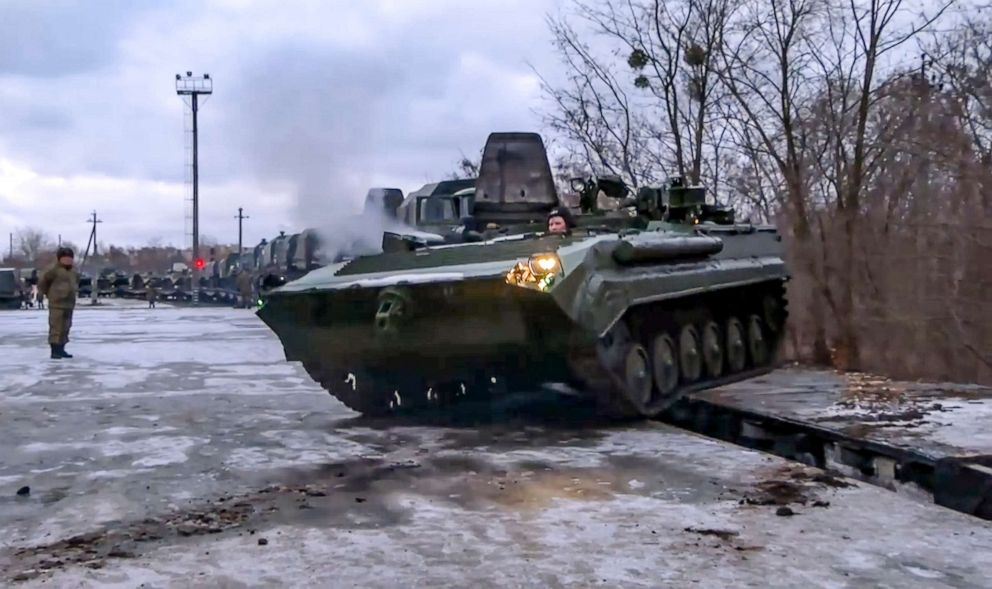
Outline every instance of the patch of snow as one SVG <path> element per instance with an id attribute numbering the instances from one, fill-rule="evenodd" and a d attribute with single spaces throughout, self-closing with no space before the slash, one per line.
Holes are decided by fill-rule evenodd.
<path id="1" fill-rule="evenodd" d="M 362 279 L 334 286 L 342 289 L 358 287 L 362 288 L 369 287 L 378 287 L 407 284 L 416 284 L 436 282 L 451 282 L 464 280 L 465 276 L 464 273 L 456 272 L 438 272 L 434 273 L 417 274 L 413 273 L 405 274 L 395 274 L 378 278 Z"/>

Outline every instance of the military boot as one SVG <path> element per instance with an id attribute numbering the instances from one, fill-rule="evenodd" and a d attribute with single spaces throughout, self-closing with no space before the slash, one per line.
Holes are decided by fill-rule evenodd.
<path id="1" fill-rule="evenodd" d="M 61 359 L 62 357 L 59 351 L 59 346 L 56 344 L 50 344 L 51 350 L 51 354 L 50 359 Z"/>
<path id="2" fill-rule="evenodd" d="M 67 353 L 65 349 L 65 344 L 61 344 L 59 347 L 59 352 L 62 358 L 73 358 L 73 356 Z"/>

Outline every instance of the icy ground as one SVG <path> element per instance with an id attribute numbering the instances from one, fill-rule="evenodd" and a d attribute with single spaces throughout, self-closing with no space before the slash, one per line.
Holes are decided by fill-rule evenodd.
<path id="1" fill-rule="evenodd" d="M 300 367 L 285 362 L 278 342 L 248 310 L 141 307 L 79 308 L 68 349 L 77 357 L 63 361 L 47 360 L 45 312 L 0 312 L 0 585 L 58 587 L 489 587 L 987 587 L 992 563 L 992 525 L 958 513 L 906 500 L 888 492 L 656 424 L 607 425 L 568 399 L 543 398 L 529 404 L 466 411 L 434 423 L 366 421 L 345 409 L 309 380 Z"/>

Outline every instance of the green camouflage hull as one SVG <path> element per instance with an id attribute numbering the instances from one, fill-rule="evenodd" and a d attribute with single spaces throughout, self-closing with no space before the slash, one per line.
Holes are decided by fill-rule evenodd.
<path id="1" fill-rule="evenodd" d="M 524 236 L 520 238 L 383 254 L 323 268 L 273 292 L 257 314 L 281 339 L 288 360 L 300 361 L 314 379 L 351 408 L 367 414 L 445 405 L 458 398 L 491 394 L 506 390 L 534 390 L 546 383 L 563 383 L 600 399 L 610 411 L 628 415 L 654 415 L 669 405 L 682 393 L 770 369 L 785 321 L 784 283 L 787 278 L 781 243 L 774 231 L 738 226 L 686 231 L 647 231 L 631 235 Z M 520 283 L 513 269 L 532 268 L 534 259 L 554 259 L 555 270 L 539 282 Z"/>

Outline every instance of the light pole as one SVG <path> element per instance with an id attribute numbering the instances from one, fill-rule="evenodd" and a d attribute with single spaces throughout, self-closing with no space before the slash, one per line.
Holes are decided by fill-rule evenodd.
<path id="1" fill-rule="evenodd" d="M 212 94 L 212 81 L 207 73 L 202 76 L 193 76 L 191 71 L 187 71 L 185 76 L 175 75 L 177 95 L 190 98 L 188 104 L 192 112 L 192 218 L 193 300 L 194 304 L 198 303 L 199 270 L 203 267 L 199 254 L 198 193 L 198 96 Z"/>

